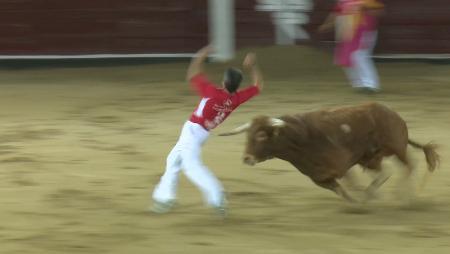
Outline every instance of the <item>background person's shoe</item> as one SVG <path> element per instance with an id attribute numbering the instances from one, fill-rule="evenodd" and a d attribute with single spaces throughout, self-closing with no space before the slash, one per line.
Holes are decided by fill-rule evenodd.
<path id="1" fill-rule="evenodd" d="M 358 93 L 371 95 L 379 93 L 380 91 L 379 89 L 370 87 L 355 87 L 354 90 Z"/>

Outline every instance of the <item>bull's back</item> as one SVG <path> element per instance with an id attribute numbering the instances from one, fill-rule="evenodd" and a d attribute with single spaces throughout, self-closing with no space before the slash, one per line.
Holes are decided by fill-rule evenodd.
<path id="1" fill-rule="evenodd" d="M 309 133 L 316 137 L 325 135 L 327 139 L 353 150 L 362 149 L 366 142 L 375 142 L 379 144 L 386 143 L 399 143 L 406 145 L 408 137 L 406 125 L 404 121 L 396 112 L 381 104 L 373 102 L 354 106 L 349 106 L 322 110 L 310 112 L 294 116 L 297 119 L 302 119 L 301 121 L 305 122 L 309 129 Z"/>
<path id="2" fill-rule="evenodd" d="M 352 150 L 361 148 L 354 145 L 357 144 L 364 145 L 369 138 L 377 143 L 395 142 L 405 144 L 407 143 L 408 136 L 406 124 L 402 118 L 394 111 L 379 103 L 374 102 L 353 106 L 349 106 L 320 110 L 294 115 L 283 116 L 280 118 L 299 129 L 301 129 L 305 136 L 318 141 L 322 139 L 331 140 L 335 143 L 345 146 L 351 146 Z"/>
<path id="3" fill-rule="evenodd" d="M 390 139 L 394 137 L 398 137 L 403 139 L 407 138 L 407 128 L 405 122 L 397 112 L 382 104 L 374 102 L 354 106 L 339 108 L 331 112 L 335 114 L 338 119 L 340 118 L 341 122 L 347 121 L 349 124 L 353 124 L 354 129 L 364 129 L 371 132 Z"/>
<path id="4" fill-rule="evenodd" d="M 372 132 L 376 125 L 376 120 L 373 115 L 373 109 L 378 107 L 379 104 L 373 103 L 365 104 L 354 106 L 350 106 L 327 109 L 306 113 L 303 117 L 310 127 L 323 133 L 330 135 L 334 134 L 337 135 L 346 135 L 350 134 L 355 137 L 355 136 L 364 135 L 368 132 Z"/>

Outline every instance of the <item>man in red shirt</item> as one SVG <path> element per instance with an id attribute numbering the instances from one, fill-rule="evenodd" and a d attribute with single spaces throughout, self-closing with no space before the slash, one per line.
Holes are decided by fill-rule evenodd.
<path id="1" fill-rule="evenodd" d="M 251 72 L 253 85 L 238 91 L 242 78 L 242 72 L 235 68 L 229 68 L 225 70 L 224 78 L 221 89 L 208 80 L 203 70 L 203 63 L 212 49 L 208 46 L 199 51 L 196 58 L 192 60 L 187 73 L 187 78 L 196 92 L 200 95 L 201 100 L 188 121 L 184 124 L 178 141 L 168 156 L 166 163 L 166 170 L 155 189 L 153 193 L 153 204 L 152 211 L 159 213 L 168 212 L 173 207 L 176 195 L 179 173 L 182 169 L 189 180 L 197 186 L 204 195 L 205 203 L 216 210 L 220 215 L 225 215 L 226 202 L 222 185 L 212 172 L 201 161 L 201 147 L 207 139 L 210 131 L 220 124 L 239 106 L 259 93 L 263 85 L 262 77 L 256 65 L 256 56 L 250 52 L 244 59 L 243 66 Z"/>

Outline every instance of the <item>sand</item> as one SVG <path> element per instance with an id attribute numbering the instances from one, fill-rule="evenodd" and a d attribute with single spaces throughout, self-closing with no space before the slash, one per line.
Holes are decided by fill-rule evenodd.
<path id="1" fill-rule="evenodd" d="M 199 191 L 182 176 L 179 191 L 179 205 L 172 213 L 158 216 L 147 212 L 150 203 L 150 193 L 164 170 L 165 158 L 178 137 L 181 126 L 200 100 L 191 91 L 184 80 L 187 62 L 156 64 L 80 67 L 6 69 L 0 70 L 0 253 L 234 253 L 300 253 L 304 254 L 391 253 L 450 253 L 450 165 L 447 158 L 450 151 L 450 74 L 448 65 L 419 62 L 378 63 L 384 92 L 375 96 L 355 94 L 349 87 L 341 70 L 332 65 L 329 53 L 304 48 L 272 47 L 255 49 L 261 60 L 261 67 L 266 77 L 266 88 L 261 95 L 240 108 L 213 133 L 204 147 L 203 160 L 219 178 L 227 190 L 229 202 L 229 217 L 225 220 L 218 219 L 203 203 Z M 320 188 L 286 162 L 274 159 L 249 168 L 241 162 L 245 136 L 219 137 L 217 133 L 229 130 L 259 114 L 276 115 L 319 109 L 324 107 L 356 104 L 367 101 L 379 101 L 398 111 L 408 124 L 411 138 L 423 143 L 433 140 L 440 144 L 441 166 L 432 176 L 425 189 L 410 200 L 400 197 L 398 184 L 403 168 L 393 160 L 387 160 L 384 167 L 394 175 L 380 190 L 377 199 L 367 204 L 350 205 L 329 191 Z M 410 148 L 410 154 L 417 166 L 414 181 L 415 186 L 426 172 L 423 152 Z M 212 80 L 220 81 L 220 70 L 227 64 L 208 64 Z M 367 173 L 354 167 L 362 185 L 369 182 Z"/>

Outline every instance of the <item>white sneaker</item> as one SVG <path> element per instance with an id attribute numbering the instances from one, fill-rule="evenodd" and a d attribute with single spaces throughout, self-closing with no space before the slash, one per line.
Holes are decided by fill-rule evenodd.
<path id="1" fill-rule="evenodd" d="M 175 205 L 175 201 L 173 200 L 162 202 L 154 200 L 153 203 L 153 205 L 150 210 L 155 213 L 160 214 L 168 213 Z"/>
<path id="2" fill-rule="evenodd" d="M 224 195 L 220 204 L 221 205 L 215 206 L 213 206 L 214 211 L 215 209 L 216 214 L 220 216 L 221 218 L 225 218 L 227 215 L 227 201 L 225 193 Z"/>
<path id="3" fill-rule="evenodd" d="M 227 210 L 226 206 L 216 206 L 218 207 L 213 207 L 217 215 L 222 218 L 226 218 L 227 216 Z"/>

